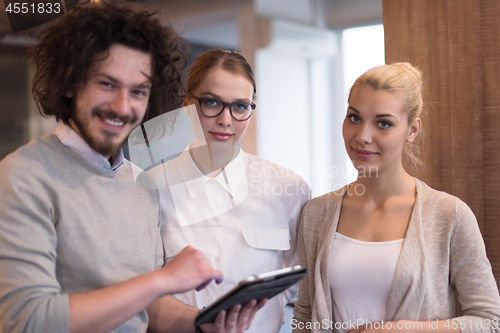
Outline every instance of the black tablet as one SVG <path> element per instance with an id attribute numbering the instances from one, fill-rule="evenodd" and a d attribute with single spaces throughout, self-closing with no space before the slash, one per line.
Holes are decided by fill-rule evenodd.
<path id="1" fill-rule="evenodd" d="M 222 296 L 209 306 L 200 311 L 195 320 L 195 325 L 197 326 L 209 323 L 214 322 L 218 313 L 223 310 L 229 311 L 234 305 L 239 304 L 243 305 L 253 299 L 260 300 L 265 298 L 269 299 L 280 293 L 295 284 L 306 275 L 306 269 L 300 266 L 292 267 L 261 274 L 250 276 L 243 280 L 234 288 Z"/>

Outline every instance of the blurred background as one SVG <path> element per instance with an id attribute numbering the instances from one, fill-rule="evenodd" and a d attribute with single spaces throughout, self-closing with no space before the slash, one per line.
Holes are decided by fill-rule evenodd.
<path id="1" fill-rule="evenodd" d="M 355 179 L 356 173 L 346 155 L 341 134 L 341 128 L 346 109 L 347 91 L 357 77 L 367 69 L 384 63 L 384 35 L 382 23 L 382 0 L 151 0 L 131 2 L 139 6 L 148 6 L 166 14 L 165 24 L 170 23 L 191 46 L 188 56 L 188 67 L 204 51 L 217 47 L 238 51 L 245 55 L 255 70 L 257 81 L 257 108 L 242 145 L 246 151 L 292 169 L 302 176 L 311 187 L 314 197 L 334 190 Z M 56 120 L 43 118 L 39 113 L 30 92 L 34 67 L 25 52 L 37 42 L 37 35 L 43 26 L 13 34 L 8 22 L 4 4 L 0 3 L 0 94 L 0 159 L 35 137 L 54 132 Z"/>

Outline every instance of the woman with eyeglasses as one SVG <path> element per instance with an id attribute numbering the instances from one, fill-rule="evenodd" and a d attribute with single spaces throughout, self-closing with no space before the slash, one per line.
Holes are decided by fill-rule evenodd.
<path id="1" fill-rule="evenodd" d="M 199 308 L 209 305 L 248 276 L 296 265 L 298 261 L 296 254 L 296 238 L 300 211 L 310 196 L 310 189 L 300 177 L 290 170 L 245 152 L 239 146 L 255 110 L 256 85 L 253 70 L 241 54 L 218 49 L 204 53 L 199 57 L 191 68 L 187 82 L 185 105 L 188 110 L 195 139 L 180 156 L 159 167 L 169 184 L 166 190 L 160 190 L 160 197 L 165 253 L 167 260 L 177 254 L 186 246 L 190 245 L 202 251 L 214 268 L 223 271 L 225 281 L 219 285 L 212 283 L 199 293 L 194 291 L 174 296 L 184 302 Z M 296 296 L 297 288 L 269 300 L 265 307 L 256 314 L 249 332 L 262 333 L 278 332 L 284 321 L 284 306 Z"/>

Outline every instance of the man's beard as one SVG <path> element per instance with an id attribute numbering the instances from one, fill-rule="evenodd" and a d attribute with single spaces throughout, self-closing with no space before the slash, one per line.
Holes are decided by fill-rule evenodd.
<path id="1" fill-rule="evenodd" d="M 128 136 L 125 136 L 121 142 L 113 143 L 113 138 L 120 135 L 120 133 L 103 132 L 105 137 L 103 140 L 99 140 L 97 136 L 93 137 L 89 128 L 90 124 L 79 117 L 77 112 L 73 112 L 73 116 L 71 119 L 77 128 L 80 134 L 90 147 L 103 156 L 113 156 L 121 149 L 126 141 Z M 100 115 L 112 119 L 118 118 L 126 123 L 134 123 L 137 118 L 133 114 L 125 117 L 118 117 L 114 111 L 107 111 L 96 108 L 92 110 L 92 116 L 98 116 Z"/>

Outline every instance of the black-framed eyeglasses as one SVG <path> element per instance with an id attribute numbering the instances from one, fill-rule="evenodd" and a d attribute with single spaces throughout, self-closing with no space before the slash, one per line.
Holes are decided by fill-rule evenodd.
<path id="1" fill-rule="evenodd" d="M 235 120 L 240 121 L 244 121 L 249 119 L 253 113 L 254 109 L 256 108 L 256 104 L 239 101 L 238 102 L 228 103 L 215 98 L 209 97 L 200 97 L 192 96 L 199 99 L 198 100 L 202 114 L 207 117 L 216 117 L 220 115 L 226 107 L 229 107 L 230 114 Z"/>

